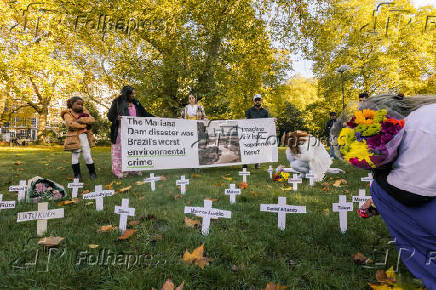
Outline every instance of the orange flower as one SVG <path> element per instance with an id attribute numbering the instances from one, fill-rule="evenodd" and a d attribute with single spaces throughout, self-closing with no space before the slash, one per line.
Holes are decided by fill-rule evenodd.
<path id="1" fill-rule="evenodd" d="M 391 123 L 395 125 L 399 125 L 402 129 L 404 127 L 405 121 L 404 119 L 400 120 L 392 119 L 386 119 L 385 122 L 387 122 Z"/>
<path id="2" fill-rule="evenodd" d="M 355 114 L 356 120 L 355 118 L 355 123 L 359 124 L 370 125 L 373 123 L 375 115 L 375 111 L 373 110 L 365 109 L 362 111 L 355 111 L 354 116 Z"/>

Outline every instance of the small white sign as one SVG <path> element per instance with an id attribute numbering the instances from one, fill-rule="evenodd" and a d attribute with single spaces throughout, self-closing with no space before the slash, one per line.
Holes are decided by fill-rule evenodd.
<path id="1" fill-rule="evenodd" d="M 154 173 L 150 173 L 150 177 L 149 177 L 145 179 L 144 180 L 145 183 L 150 183 L 151 187 L 151 190 L 154 191 L 155 191 L 155 182 L 159 181 L 160 180 L 160 176 L 154 176 Z"/>
<path id="2" fill-rule="evenodd" d="M 357 196 L 353 196 L 352 199 L 353 202 L 358 202 L 359 204 L 359 209 L 367 200 L 371 199 L 371 196 L 366 196 L 366 190 L 364 189 L 359 189 L 359 195 Z"/>
<path id="3" fill-rule="evenodd" d="M 273 171 L 274 171 L 271 165 L 269 165 L 267 172 L 269 173 L 270 179 L 273 179 Z"/>
<path id="4" fill-rule="evenodd" d="M 18 200 L 19 202 L 24 200 L 26 196 L 27 187 L 26 180 L 20 180 L 20 181 L 19 185 L 14 185 L 9 187 L 9 191 L 12 192 L 17 191 L 18 193 Z"/>
<path id="5" fill-rule="evenodd" d="M 42 203 L 38 203 L 38 211 L 28 212 L 24 212 L 18 213 L 17 222 L 22 222 L 26 221 L 37 220 L 37 236 L 43 236 L 47 230 L 47 219 L 56 219 L 64 217 L 64 208 L 61 208 L 52 210 L 48 210 L 48 205 L 47 201 Z"/>
<path id="6" fill-rule="evenodd" d="M 298 184 L 302 183 L 302 179 L 297 175 L 299 174 L 293 174 L 293 177 L 288 179 L 288 183 L 292 183 L 293 185 L 293 191 L 297 191 L 298 189 Z"/>
<path id="7" fill-rule="evenodd" d="M 121 206 L 115 206 L 114 213 L 118 214 L 120 215 L 120 219 L 119 228 L 121 232 L 124 232 L 126 229 L 128 216 L 134 216 L 135 214 L 135 208 L 129 208 L 129 199 L 122 199 L 122 203 Z"/>
<path id="8" fill-rule="evenodd" d="M 342 233 L 345 233 L 347 230 L 347 212 L 352 211 L 353 211 L 353 203 L 351 202 L 347 202 L 346 200 L 346 196 L 344 195 L 340 195 L 339 198 L 339 203 L 333 203 L 332 208 L 333 206 L 333 212 L 339 212 L 340 228 Z"/>
<path id="9" fill-rule="evenodd" d="M 317 175 L 310 170 L 309 173 L 306 174 L 305 178 L 308 179 L 309 179 L 309 185 L 312 186 L 314 185 L 314 181 L 317 177 Z"/>
<path id="10" fill-rule="evenodd" d="M 370 182 L 370 186 L 372 185 L 374 178 L 373 180 L 373 175 L 372 173 L 368 173 L 368 176 L 366 177 L 361 178 L 361 181 L 366 182 Z"/>
<path id="11" fill-rule="evenodd" d="M 278 213 L 278 228 L 281 230 L 285 230 L 286 224 L 286 214 L 293 213 L 306 213 L 306 206 L 297 206 L 287 205 L 286 202 L 286 197 L 278 197 L 278 204 L 261 204 L 260 207 L 260 211 Z"/>
<path id="12" fill-rule="evenodd" d="M 231 211 L 229 211 L 217 209 L 212 208 L 212 201 L 210 200 L 204 200 L 204 205 L 201 209 L 201 207 L 185 207 L 184 209 L 184 213 L 194 214 L 195 215 L 199 217 L 202 217 L 202 233 L 203 235 L 207 235 L 209 234 L 210 222 L 211 219 L 226 218 L 231 218 Z"/>
<path id="13" fill-rule="evenodd" d="M 0 211 L 4 209 L 10 209 L 15 208 L 15 201 L 3 201 L 3 196 L 4 195 L 0 194 Z"/>
<path id="14" fill-rule="evenodd" d="M 251 175 L 250 174 L 249 170 L 248 172 L 247 169 L 248 168 L 243 168 L 243 170 L 239 172 L 239 175 L 243 177 L 243 182 L 246 183 L 247 183 L 247 176 Z"/>
<path id="15" fill-rule="evenodd" d="M 95 199 L 96 209 L 98 211 L 102 211 L 103 209 L 103 198 L 109 196 L 113 196 L 114 194 L 114 190 L 102 190 L 102 185 L 96 185 L 95 187 L 95 191 L 87 194 L 82 195 L 82 198 L 85 199 Z"/>
<path id="16" fill-rule="evenodd" d="M 230 197 L 230 203 L 233 204 L 236 202 L 236 195 L 240 195 L 241 193 L 241 189 L 237 188 L 236 188 L 235 184 L 230 184 L 230 188 L 229 189 L 225 189 L 225 195 L 229 195 Z"/>
<path id="17" fill-rule="evenodd" d="M 72 183 L 68 183 L 67 187 L 72 189 L 72 198 L 77 198 L 79 188 L 83 188 L 84 184 L 78 181 L 80 180 L 76 178 Z"/>
<path id="18" fill-rule="evenodd" d="M 182 175 L 180 180 L 177 180 L 176 183 L 177 186 L 180 186 L 181 193 L 183 196 L 186 192 L 186 185 L 190 184 L 189 183 L 189 179 L 185 179 L 185 177 L 186 176 Z"/>

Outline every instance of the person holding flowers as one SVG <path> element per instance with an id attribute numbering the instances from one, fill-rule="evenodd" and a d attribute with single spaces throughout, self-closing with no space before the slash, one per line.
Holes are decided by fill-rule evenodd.
<path id="1" fill-rule="evenodd" d="M 422 280 L 424 285 L 429 289 L 436 289 L 436 225 L 435 221 L 436 201 L 436 95 L 411 96 L 406 98 L 402 95 L 387 94 L 368 98 L 366 102 L 361 104 L 348 123 L 346 127 L 341 129 L 338 138 L 338 142 L 343 159 L 356 167 L 373 170 L 375 179 L 371 187 L 371 198 L 359 210 L 359 215 L 366 218 L 378 214 L 382 217 L 396 244 L 400 249 L 400 255 L 404 263 L 415 277 Z"/>

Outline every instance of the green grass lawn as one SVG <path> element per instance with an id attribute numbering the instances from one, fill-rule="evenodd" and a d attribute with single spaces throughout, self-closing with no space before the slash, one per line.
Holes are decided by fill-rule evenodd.
<path id="1" fill-rule="evenodd" d="M 131 185 L 131 190 L 104 199 L 104 211 L 97 212 L 94 205 L 85 205 L 89 200 L 65 206 L 65 218 L 48 221 L 47 235 L 66 237 L 57 250 L 50 252 L 40 247 L 36 235 L 36 221 L 17 223 L 17 212 L 37 210 L 36 204 L 20 203 L 16 208 L 0 211 L 0 237 L 0 287 L 44 289 L 50 288 L 67 289 L 85 288 L 96 289 L 143 289 L 160 288 L 169 276 L 177 285 L 185 280 L 185 289 L 262 289 L 269 282 L 279 283 L 293 289 L 368 289 L 367 282 L 375 282 L 375 269 L 385 269 L 396 264 L 398 252 L 392 244 L 388 244 L 390 236 L 381 218 L 377 217 L 366 220 L 359 217 L 355 211 L 348 214 L 348 231 L 344 235 L 340 233 L 338 213 L 331 212 L 332 202 L 338 202 L 338 195 L 346 193 L 349 202 L 352 195 L 358 195 L 358 188 L 369 188 L 359 179 L 368 173 L 337 161 L 333 165 L 346 170 L 345 174 L 327 175 L 326 181 L 332 184 L 336 179 L 345 178 L 349 184 L 338 189 L 330 185 L 330 191 L 322 191 L 323 185 L 317 184 L 311 188 L 306 179 L 297 192 L 280 190 L 281 185 L 270 180 L 266 171 L 269 164 L 263 164 L 259 171 L 249 166 L 252 175 L 248 177 L 249 187 L 238 196 L 236 204 L 231 205 L 223 190 L 231 183 L 239 183 L 243 180 L 238 174 L 240 167 L 230 167 L 202 169 L 198 178 L 191 178 L 191 170 L 170 170 L 154 172 L 166 176 L 168 180 L 158 182 L 156 192 L 151 192 L 149 184 L 135 185 L 145 177 L 132 176 L 113 184 L 115 190 Z M 62 151 L 62 147 L 44 147 L 14 148 L 0 147 L 0 192 L 5 200 L 16 200 L 16 193 L 7 192 L 9 186 L 38 175 L 51 179 L 66 186 L 72 176 L 71 153 Z M 184 214 L 184 206 L 202 206 L 206 197 L 218 199 L 212 207 L 232 211 L 232 218 L 212 221 L 209 236 L 201 236 L 201 228 L 186 228 L 183 217 L 195 218 Z M 114 205 L 121 205 L 121 198 L 130 198 L 130 206 L 136 208 L 135 217 L 128 220 L 141 220 L 140 225 L 127 226 L 138 230 L 129 240 L 118 241 L 119 231 L 96 233 L 99 226 L 111 224 L 118 227 L 119 215 L 114 214 Z M 85 163 L 81 159 L 85 188 L 93 191 L 95 184 L 105 185 L 118 180 L 111 174 L 110 147 L 93 148 L 98 177 L 95 183 L 90 181 Z M 277 203 L 277 196 L 287 196 L 287 204 L 307 206 L 307 214 L 287 214 L 286 230 L 280 231 L 277 227 L 277 214 L 260 212 L 260 203 Z M 186 265 L 181 258 L 187 248 L 190 252 L 204 243 L 206 257 L 215 260 L 203 269 L 195 265 Z M 132 265 L 136 256 L 142 255 L 141 264 L 127 266 L 120 257 L 115 266 L 96 256 L 103 251 L 131 258 Z M 383 263 L 388 249 L 388 265 L 369 265 L 373 268 L 353 264 L 352 255 L 360 251 L 378 263 Z M 182 174 L 191 179 L 185 196 L 175 199 L 178 190 L 175 184 Z M 413 278 L 401 262 L 398 273 L 406 280 Z M 279 163 L 287 164 L 282 147 L 279 152 Z M 49 209 L 58 208 L 57 202 L 49 202 Z M 88 244 L 98 244 L 99 248 L 89 249 Z M 222 178 L 226 174 L 230 174 L 232 181 Z M 18 161 L 24 162 L 19 165 L 14 165 Z M 39 255 L 35 264 L 35 254 Z"/>

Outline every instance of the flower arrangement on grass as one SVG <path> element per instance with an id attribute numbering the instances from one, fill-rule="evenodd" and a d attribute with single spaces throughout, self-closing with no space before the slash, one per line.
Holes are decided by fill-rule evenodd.
<path id="1" fill-rule="evenodd" d="M 368 169 L 377 168 L 389 162 L 393 161 L 397 154 L 397 150 L 400 143 L 405 120 L 398 120 L 390 117 L 385 109 L 377 111 L 366 109 L 360 111 L 355 111 L 353 117 L 341 131 L 338 138 L 338 144 L 343 158 L 352 165 L 359 168 Z"/>
<path id="2" fill-rule="evenodd" d="M 277 168 L 275 173 L 273 173 L 273 180 L 279 182 L 283 183 L 287 183 L 287 182 L 290 177 L 290 173 L 288 173 L 284 171 L 284 167 L 281 167 Z"/>

